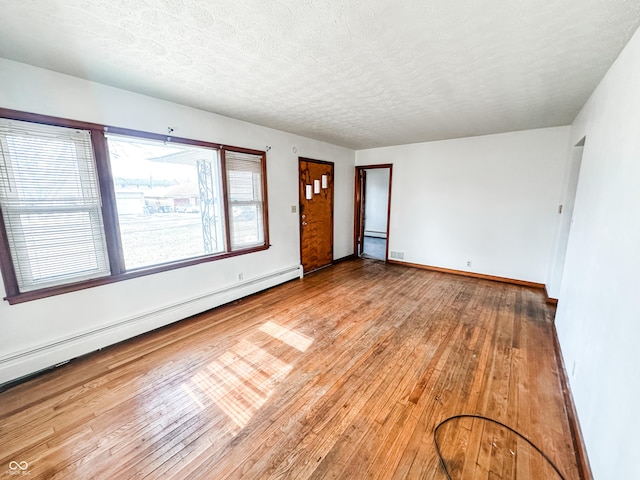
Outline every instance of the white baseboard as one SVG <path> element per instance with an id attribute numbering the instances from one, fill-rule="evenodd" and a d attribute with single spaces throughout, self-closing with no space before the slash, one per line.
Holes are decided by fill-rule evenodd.
<path id="1" fill-rule="evenodd" d="M 297 278 L 302 278 L 302 266 L 296 266 L 259 277 L 174 304 L 140 314 L 103 327 L 83 332 L 36 347 L 0 358 L 0 385 L 13 381 L 63 363 L 80 356 L 172 323 Z"/>
<path id="2" fill-rule="evenodd" d="M 378 238 L 386 238 L 386 232 L 376 231 L 365 230 L 364 235 L 367 236 Z"/>

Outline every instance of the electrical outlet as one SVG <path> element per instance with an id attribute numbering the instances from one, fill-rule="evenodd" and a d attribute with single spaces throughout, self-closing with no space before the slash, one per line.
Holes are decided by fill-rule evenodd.
<path id="1" fill-rule="evenodd" d="M 297 207 L 296 205 L 292 205 L 291 208 L 291 213 L 297 213 Z"/>
<path id="2" fill-rule="evenodd" d="M 400 259 L 404 259 L 404 252 L 392 251 L 390 253 L 390 258 Z"/>
<path id="3" fill-rule="evenodd" d="M 242 281 L 244 276 L 243 277 L 243 272 L 239 272 L 241 273 L 238 273 L 238 281 Z"/>
<path id="4" fill-rule="evenodd" d="M 472 265 L 472 261 L 468 260 L 466 263 L 467 267 L 471 267 Z"/>

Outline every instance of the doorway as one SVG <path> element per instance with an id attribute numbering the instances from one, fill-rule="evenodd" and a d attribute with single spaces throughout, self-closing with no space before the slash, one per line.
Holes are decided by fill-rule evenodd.
<path id="1" fill-rule="evenodd" d="M 582 156 L 584 152 L 586 137 L 584 137 L 579 142 L 575 144 L 572 150 L 565 178 L 565 183 L 563 197 L 563 203 L 557 207 L 560 215 L 559 221 L 554 241 L 554 248 L 552 260 L 549 265 L 549 269 L 547 275 L 547 293 L 550 302 L 555 303 L 560 295 L 565 262 L 571 229 L 573 222 L 573 210 L 578 192 L 578 185 L 580 182 L 580 170 L 582 166 Z"/>
<path id="2" fill-rule="evenodd" d="M 558 213 L 562 215 L 558 232 L 557 237 L 553 264 L 551 262 L 547 293 L 551 299 L 557 300 L 560 293 L 567 250 L 571 228 L 573 224 L 573 213 L 578 187 L 584 149 L 587 137 L 583 137 L 572 149 L 563 204 L 559 206 Z"/>
<path id="3" fill-rule="evenodd" d="M 371 258 L 386 261 L 388 257 L 389 223 L 390 209 L 392 164 L 387 164 L 380 165 L 360 166 L 356 167 L 355 190 L 355 199 L 354 252 L 359 257 Z"/>
<path id="4" fill-rule="evenodd" d="M 300 248 L 301 262 L 304 274 L 333 264 L 333 213 L 334 191 L 334 163 L 299 157 L 299 200 Z"/>

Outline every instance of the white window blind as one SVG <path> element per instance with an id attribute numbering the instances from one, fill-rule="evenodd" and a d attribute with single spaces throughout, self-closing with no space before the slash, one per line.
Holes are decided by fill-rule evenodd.
<path id="1" fill-rule="evenodd" d="M 10 120 L 0 118 L 0 203 L 19 290 L 23 292 L 109 275 L 109 263 L 106 248 L 97 175 L 89 131 Z"/>
<path id="2" fill-rule="evenodd" d="M 263 156 L 226 150 L 225 155 L 227 178 L 229 218 L 231 245 L 231 250 L 235 250 L 255 246 L 264 245 L 264 215 L 262 166 Z"/>

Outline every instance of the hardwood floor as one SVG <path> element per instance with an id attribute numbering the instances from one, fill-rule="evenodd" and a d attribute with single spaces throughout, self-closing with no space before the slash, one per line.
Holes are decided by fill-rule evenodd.
<path id="1" fill-rule="evenodd" d="M 0 393 L 0 474 L 9 473 L 9 462 L 28 462 L 29 478 L 82 479 L 170 478 L 209 479 L 242 478 L 446 479 L 434 446 L 434 428 L 446 418 L 462 413 L 484 415 L 513 427 L 541 448 L 568 480 L 579 477 L 554 351 L 551 311 L 541 290 L 357 259 L 324 269 L 306 277 L 95 353 Z M 559 478 L 533 449 L 508 431 L 481 419 L 458 419 L 441 428 L 437 438 L 452 479 Z"/>

